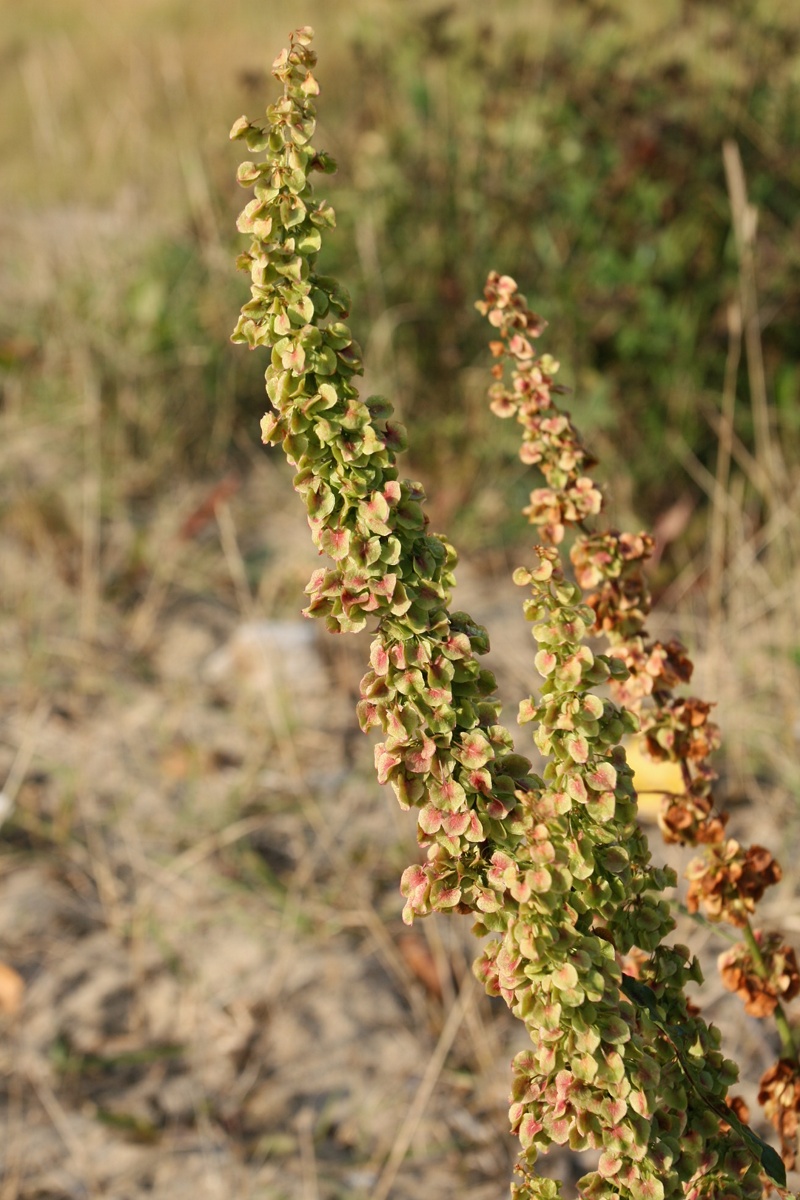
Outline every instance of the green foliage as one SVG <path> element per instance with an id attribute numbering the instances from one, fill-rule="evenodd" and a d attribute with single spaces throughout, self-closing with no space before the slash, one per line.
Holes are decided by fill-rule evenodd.
<path id="1" fill-rule="evenodd" d="M 759 208 L 759 270 L 768 374 L 785 398 L 780 409 L 788 436 L 797 406 L 796 382 L 776 365 L 798 359 L 798 266 L 794 228 L 800 178 L 795 168 L 800 95 L 795 67 L 785 48 L 800 37 L 798 13 L 768 6 L 578 4 L 567 1 L 554 17 L 532 11 L 509 20 L 505 12 L 449 5 L 424 17 L 411 5 L 394 14 L 386 33 L 367 28 L 356 37 L 359 85 L 351 93 L 359 139 L 342 139 L 342 163 L 353 179 L 338 206 L 346 215 L 345 231 L 366 226 L 379 251 L 380 280 L 364 257 L 363 301 L 393 313 L 410 302 L 408 279 L 414 278 L 413 313 L 397 327 L 395 367 L 415 460 L 441 477 L 446 471 L 464 499 L 502 471 L 513 482 L 513 449 L 485 428 L 478 473 L 474 471 L 475 423 L 464 410 L 477 335 L 467 303 L 496 261 L 513 262 L 558 325 L 560 350 L 570 368 L 581 425 L 601 449 L 608 473 L 632 475 L 637 502 L 649 516 L 673 501 L 676 487 L 690 488 L 664 432 L 676 429 L 704 462 L 711 463 L 716 439 L 703 413 L 722 391 L 726 338 L 726 305 L 738 292 L 721 146 L 733 134 L 740 140 L 752 198 Z M 444 439 L 438 432 L 443 414 L 459 414 Z M 746 404 L 737 419 L 746 442 L 751 434 Z"/>
<path id="2" fill-rule="evenodd" d="M 484 513 L 493 513 L 493 545 L 525 536 L 519 510 L 523 489 L 511 431 L 488 420 L 476 378 L 477 321 L 468 304 L 496 260 L 513 263 L 556 322 L 581 425 L 615 480 L 621 509 L 632 496 L 650 517 L 691 484 L 664 435 L 668 427 L 709 466 L 715 439 L 705 414 L 717 405 L 724 365 L 727 303 L 738 287 L 720 145 L 727 136 L 739 141 L 752 198 L 759 208 L 759 274 L 766 373 L 787 447 L 797 445 L 799 313 L 796 219 L 798 192 L 798 11 L 768 0 L 743 5 L 562 1 L 556 18 L 546 1 L 488 7 L 477 0 L 352 1 L 344 10 L 307 0 L 325 38 L 327 138 L 341 165 L 338 241 L 324 248 L 324 270 L 346 275 L 356 301 L 355 335 L 370 338 L 370 370 L 377 390 L 390 390 L 409 425 L 415 470 L 445 480 L 436 504 L 470 546 L 489 546 Z M 261 381 L 218 348 L 232 298 L 221 262 L 231 236 L 220 220 L 229 206 L 229 162 L 217 146 L 220 124 L 258 80 L 257 50 L 275 17 L 210 0 L 179 13 L 173 7 L 126 5 L 106 23 L 77 1 L 6 14 L 10 66 L 3 78 L 3 181 L 13 231 L 18 211 L 28 205 L 45 221 L 52 253 L 31 255 L 9 243 L 7 279 L 17 269 L 27 284 L 0 290 L 0 346 L 22 329 L 43 353 L 30 364 L 31 377 L 61 372 L 52 390 L 62 396 L 71 384 L 52 350 L 109 336 L 102 354 L 102 414 L 148 479 L 140 492 L 213 468 L 251 426 Z M 104 263 L 74 235 L 81 214 L 94 228 Z M 74 293 L 93 300 L 79 328 L 62 329 L 61 314 L 81 311 Z M 747 404 L 736 413 L 737 434 L 751 442 Z M 35 280 L 59 279 L 41 305 Z M 161 302 L 161 317 L 143 329 L 142 312 Z M 70 40 L 36 40 L 44 30 L 63 30 Z M 159 454 L 146 461 L 143 447 L 155 444 Z"/>

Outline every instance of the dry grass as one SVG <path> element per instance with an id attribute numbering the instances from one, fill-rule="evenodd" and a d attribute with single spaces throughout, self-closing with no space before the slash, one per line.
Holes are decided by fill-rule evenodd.
<path id="1" fill-rule="evenodd" d="M 4 1198 L 171 1195 L 324 1197 L 365 1195 L 395 1179 L 392 1195 L 428 1195 L 457 1186 L 468 1196 L 488 1196 L 508 1173 L 510 1146 L 504 1134 L 505 1068 L 516 1032 L 471 985 L 467 931 L 456 922 L 408 934 L 399 922 L 398 872 L 414 852 L 411 828 L 395 817 L 373 781 L 370 746 L 353 733 L 352 691 L 357 668 L 347 653 L 330 657 L 303 623 L 273 624 L 271 640 L 225 651 L 241 622 L 282 611 L 250 592 L 245 614 L 237 521 L 246 510 L 273 514 L 263 539 L 275 565 L 261 577 L 265 595 L 296 594 L 309 566 L 304 525 L 283 509 L 285 480 L 262 464 L 229 510 L 227 535 L 210 524 L 197 542 L 179 548 L 174 527 L 196 497 L 181 496 L 162 535 L 178 556 L 178 578 L 164 577 L 141 640 L 132 637 L 141 609 L 122 614 L 100 598 L 91 634 L 81 631 L 86 595 L 80 571 L 72 584 L 60 576 L 54 553 L 33 553 L 13 534 L 2 534 L 4 672 L 2 770 L 8 779 L 0 910 L 3 957 L 26 984 L 20 1008 L 4 1017 L 2 1117 L 9 1155 L 2 1186 Z M 19 461 L 19 446 L 6 428 L 6 453 Z"/>
<path id="2" fill-rule="evenodd" d="M 80 631 L 86 610 L 85 557 L 75 553 L 73 578 L 64 576 L 58 530 L 32 548 L 15 528 L 2 530 L 3 580 L 3 770 L 12 811 L 5 823 L 0 898 L 2 956 L 26 984 L 21 1007 L 4 1018 L 2 1121 L 10 1149 L 2 1200 L 158 1195 L 312 1198 L 462 1195 L 478 1200 L 501 1193 L 513 1158 L 505 1117 L 508 1060 L 520 1043 L 516 1023 L 472 986 L 470 933 L 458 919 L 424 922 L 410 933 L 400 925 L 397 877 L 415 852 L 411 825 L 374 783 L 370 747 L 353 726 L 353 697 L 366 646 L 326 645 L 291 617 L 313 559 L 284 474 L 260 460 L 217 523 L 182 541 L 179 528 L 204 498 L 186 487 L 174 489 L 148 531 L 157 570 L 139 605 L 124 613 L 100 591 L 91 632 Z M 525 687 L 528 638 L 512 584 L 465 571 L 459 601 L 499 631 L 493 660 L 508 696 Z M 708 966 L 705 1008 L 725 1028 L 729 1046 L 747 1069 L 747 1095 L 775 1052 L 767 1027 L 744 1018 L 716 980 L 712 960 L 725 943 L 709 929 L 687 923 L 680 933 Z M 735 810 L 736 831 L 779 849 L 783 834 L 771 779 L 766 808 Z M 6 425 L 2 466 L 24 464 L 25 428 Z M 794 929 L 785 894 L 764 908 L 766 922 Z M 257 541 L 268 565 L 250 586 L 247 565 Z M 247 642 L 241 631 L 269 618 L 274 637 Z"/>
<path id="3" fill-rule="evenodd" d="M 777 805 L 793 834 L 797 833 L 798 754 L 800 747 L 800 475 L 791 446 L 781 442 L 769 402 L 764 373 L 756 275 L 757 209 L 748 201 L 747 187 L 737 145 L 729 141 L 723 148 L 735 238 L 739 256 L 740 297 L 729 306 L 726 384 L 718 406 L 710 406 L 707 415 L 719 442 L 715 475 L 704 470 L 687 447 L 683 447 L 684 466 L 709 496 L 708 543 L 678 576 L 664 602 L 675 610 L 687 642 L 699 649 L 696 687 L 719 704 L 719 719 L 726 736 L 725 766 L 732 795 Z M 741 376 L 746 374 L 754 435 L 752 454 L 736 434 L 741 407 Z"/>

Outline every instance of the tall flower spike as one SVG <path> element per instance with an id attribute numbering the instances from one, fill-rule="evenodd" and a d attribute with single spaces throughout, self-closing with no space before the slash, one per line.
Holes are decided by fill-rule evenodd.
<path id="1" fill-rule="evenodd" d="M 558 365 L 549 355 L 535 356 L 529 339 L 539 337 L 544 322 L 528 309 L 513 280 L 493 273 L 487 283 L 484 300 L 477 305 L 501 336 L 490 344 L 495 358 L 511 361 L 511 382 L 505 383 L 501 362 L 492 369 L 496 382 L 490 390 L 491 408 L 501 417 L 516 415 L 524 430 L 520 458 L 539 467 L 549 488 L 534 490 L 528 515 L 552 544 L 558 545 L 571 524 L 575 535 L 570 554 L 574 575 L 594 616 L 592 633 L 605 636 L 613 658 L 627 669 L 609 682 L 615 700 L 641 719 L 652 758 L 680 762 L 686 791 L 664 797 L 660 824 L 666 840 L 707 844 L 706 855 L 690 864 L 688 904 L 692 912 L 702 903 L 710 919 L 723 918 L 742 928 L 746 939 L 720 960 L 726 984 L 747 999 L 749 1013 L 773 1013 L 785 1053 L 796 1059 L 792 1034 L 780 1003 L 794 995 L 793 952 L 773 936 L 765 940 L 776 952 L 763 955 L 748 919 L 765 888 L 780 879 L 780 869 L 768 851 L 756 846 L 744 851 L 733 839 L 724 844 L 725 815 L 714 813 L 711 786 L 716 776 L 706 759 L 719 743 L 719 730 L 709 719 L 711 705 L 693 698 L 675 698 L 671 689 L 690 680 L 693 668 L 681 643 L 649 641 L 644 626 L 650 610 L 650 597 L 643 566 L 652 549 L 651 537 L 595 528 L 583 517 L 569 512 L 569 495 L 580 483 L 587 494 L 594 489 L 586 468 L 592 464 L 567 414 L 558 408 L 559 388 L 553 382 Z M 549 510 L 560 514 L 558 523 L 540 517 L 545 495 Z M 564 455 L 559 441 L 568 429 L 571 451 Z M 783 1140 L 786 1126 L 776 1123 Z"/>
<path id="2" fill-rule="evenodd" d="M 333 633 L 375 627 L 368 672 L 362 681 L 358 716 L 364 730 L 378 725 L 385 739 L 375 748 L 378 777 L 392 786 L 402 807 L 417 809 L 418 837 L 427 858 L 403 872 L 406 921 L 438 909 L 473 913 L 477 933 L 493 935 L 475 968 L 491 992 L 500 993 L 530 1031 L 532 1046 L 515 1060 L 512 1125 L 522 1144 L 520 1199 L 558 1194 L 557 1186 L 532 1174 L 537 1153 L 554 1143 L 599 1149 L 600 1163 L 580 1184 L 583 1197 L 647 1200 L 706 1194 L 708 1182 L 746 1200 L 759 1196 L 758 1165 L 766 1151 L 723 1103 L 736 1069 L 719 1054 L 717 1033 L 689 1014 L 682 983 L 698 974 L 684 947 L 661 944 L 672 923 L 660 894 L 672 876 L 653 868 L 635 821 L 630 775 L 617 742 L 631 720 L 592 689 L 627 669 L 612 658 L 592 655 L 584 640 L 594 618 L 577 588 L 564 582 L 556 551 L 542 547 L 537 566 L 522 579 L 534 589 L 528 605 L 545 677 L 540 704 L 530 698 L 525 712 L 540 721 L 537 741 L 551 757 L 544 779 L 534 774 L 500 721 L 494 678 L 478 661 L 488 648 L 487 632 L 466 614 L 449 610 L 456 555 L 445 539 L 428 531 L 421 485 L 399 478 L 396 458 L 406 439 L 385 398 L 359 398 L 360 353 L 344 320 L 349 304 L 343 288 L 315 268 L 323 230 L 334 225 L 333 209 L 313 197 L 310 174 L 333 169 L 332 160 L 314 149 L 316 83 L 310 28 L 298 31 L 272 68 L 284 91 L 261 127 L 241 117 L 231 133 L 266 158 L 241 165 L 238 179 L 255 193 L 238 221 L 252 241 L 239 261 L 251 274 L 252 298 L 244 307 L 233 339 L 268 350 L 267 389 L 272 406 L 261 425 L 264 441 L 281 445 L 296 471 L 294 485 L 305 502 L 313 541 L 330 562 L 311 576 L 307 615 L 322 617 Z M 548 528 L 598 510 L 599 495 L 583 475 L 544 505 Z M 564 471 L 583 454 L 570 427 L 550 430 Z M 652 952 L 637 978 L 621 968 L 619 957 L 639 946 Z M 515 347 L 522 356 L 533 351 L 521 325 Z"/>

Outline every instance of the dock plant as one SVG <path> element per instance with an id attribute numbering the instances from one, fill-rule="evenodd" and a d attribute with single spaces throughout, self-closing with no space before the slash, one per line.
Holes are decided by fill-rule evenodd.
<path id="1" fill-rule="evenodd" d="M 406 433 L 383 396 L 360 397 L 361 354 L 348 326 L 349 299 L 340 282 L 316 270 L 323 235 L 336 224 L 332 207 L 314 192 L 312 176 L 334 171 L 332 158 L 314 148 L 316 81 L 311 29 L 297 30 L 272 67 L 283 90 L 260 124 L 241 117 L 231 131 L 255 157 L 239 166 L 238 181 L 255 192 L 237 221 L 250 246 L 238 259 L 253 285 L 232 338 L 270 355 L 265 377 L 270 408 L 261 425 L 264 442 L 284 448 L 315 544 L 327 561 L 309 581 L 307 613 L 336 634 L 371 627 L 374 635 L 357 713 L 363 730 L 380 729 L 375 755 L 378 779 L 391 786 L 402 808 L 415 810 L 423 860 L 406 868 L 401 881 L 406 923 L 440 910 L 470 914 L 484 946 L 474 968 L 490 994 L 501 997 L 528 1029 L 531 1044 L 514 1059 L 510 1125 L 520 1144 L 516 1200 L 559 1196 L 561 1185 L 536 1173 L 536 1158 L 554 1144 L 595 1152 L 596 1165 L 577 1184 L 585 1200 L 756 1199 L 786 1186 L 783 1161 L 746 1125 L 742 1105 L 729 1097 L 738 1069 L 721 1051 L 719 1033 L 687 998 L 686 984 L 701 981 L 699 965 L 685 946 L 669 940 L 675 924 L 665 892 L 677 883 L 673 872 L 652 862 L 622 741 L 641 727 L 652 755 L 681 762 L 685 789 L 665 802 L 661 824 L 668 838 L 705 844 L 706 856 L 691 867 L 688 905 L 743 929 L 745 940 L 724 957 L 723 978 L 758 1014 L 779 1014 L 783 1056 L 762 1090 L 785 1135 L 797 1125 L 799 1081 L 796 1050 L 782 1004 L 800 988 L 794 954 L 777 936 L 754 933 L 749 918 L 763 889 L 780 875 L 769 852 L 728 840 L 713 801 L 714 775 L 706 759 L 719 740 L 707 703 L 673 694 L 692 674 L 684 647 L 650 640 L 644 627 L 650 604 L 643 568 L 652 541 L 602 526 L 603 494 L 590 473 L 594 464 L 568 414 L 558 407 L 557 362 L 533 348 L 544 327 L 509 276 L 491 275 L 479 306 L 494 329 L 492 410 L 523 424 L 522 458 L 544 476 L 526 511 L 540 538 L 530 565 L 515 572 L 538 649 L 533 662 L 543 681 L 519 709 L 545 765 L 537 774 L 501 722 L 494 675 L 480 663 L 490 644 L 485 628 L 450 604 L 457 556 L 445 537 L 430 531 L 422 486 L 398 474 Z"/>

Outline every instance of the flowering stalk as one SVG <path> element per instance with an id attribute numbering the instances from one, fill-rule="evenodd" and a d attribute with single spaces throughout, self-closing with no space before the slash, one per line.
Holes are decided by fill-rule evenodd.
<path id="1" fill-rule="evenodd" d="M 272 408 L 262 422 L 263 439 L 281 445 L 296 471 L 293 484 L 305 502 L 314 543 L 332 562 L 312 574 L 307 615 L 322 617 L 332 632 L 357 630 L 374 621 L 375 633 L 358 709 L 362 729 L 381 728 L 384 740 L 375 748 L 378 778 L 391 784 L 402 807 L 417 809 L 418 837 L 427 859 L 403 872 L 404 920 L 442 909 L 474 914 L 476 933 L 493 935 L 475 968 L 490 992 L 502 995 L 528 1028 L 533 1046 L 515 1059 L 512 1125 L 523 1147 L 517 1200 L 559 1195 L 558 1185 L 533 1174 L 536 1155 L 553 1143 L 600 1150 L 599 1165 L 579 1182 L 581 1196 L 605 1200 L 659 1200 L 663 1197 L 761 1197 L 761 1168 L 781 1180 L 781 1161 L 744 1126 L 724 1098 L 737 1070 L 719 1051 L 719 1034 L 692 1012 L 683 985 L 700 974 L 687 949 L 662 942 L 673 924 L 661 892 L 675 877 L 651 865 L 645 838 L 635 822 L 635 796 L 619 739 L 636 724 L 631 715 L 595 690 L 609 680 L 623 681 L 628 669 L 617 657 L 592 653 L 585 641 L 595 618 L 579 587 L 566 581 L 556 548 L 544 545 L 534 568 L 516 576 L 534 591 L 526 607 L 541 648 L 536 661 L 545 678 L 540 698 L 523 704 L 523 719 L 538 720 L 537 744 L 550 761 L 540 778 L 500 723 L 494 678 L 478 661 L 488 648 L 487 632 L 466 614 L 449 610 L 456 554 L 445 539 L 428 531 L 421 485 L 398 478 L 397 457 L 406 437 L 383 397 L 360 399 L 354 380 L 361 370 L 360 354 L 347 325 L 347 293 L 315 268 L 323 230 L 334 225 L 333 210 L 313 196 L 310 173 L 334 169 L 330 159 L 313 148 L 316 85 L 310 28 L 297 31 L 272 68 L 284 91 L 262 126 L 240 118 L 231 133 L 265 158 L 239 167 L 239 181 L 256 193 L 238 220 L 252 241 L 238 263 L 251 273 L 252 293 L 232 337 L 271 353 L 265 381 Z M 578 482 L 568 500 L 578 519 L 598 509 L 596 489 Z M 650 958 L 622 963 L 639 949 Z"/>
<path id="2" fill-rule="evenodd" d="M 549 544 L 560 545 L 569 526 L 576 530 L 570 556 L 575 577 L 593 614 L 591 633 L 605 637 L 612 656 L 628 668 L 622 677 L 611 680 L 611 692 L 627 712 L 638 716 L 650 757 L 680 763 L 684 792 L 663 795 L 659 822 L 665 841 L 703 845 L 705 852 L 688 866 L 688 908 L 693 913 L 702 905 L 711 920 L 725 920 L 742 930 L 744 940 L 720 956 L 719 965 L 725 986 L 741 995 L 749 1014 L 762 1017 L 774 1014 L 783 1052 L 779 1073 L 773 1067 L 763 1078 L 760 1099 L 771 1111 L 771 1118 L 781 1134 L 784 1156 L 794 1166 L 800 1099 L 800 1072 L 797 1046 L 782 1003 L 800 993 L 800 974 L 794 952 L 778 935 L 755 933 L 749 919 L 766 887 L 781 880 L 781 869 L 768 850 L 756 845 L 746 849 L 724 835 L 727 816 L 714 810 L 712 790 L 717 775 L 707 760 L 720 743 L 719 728 L 709 719 L 712 706 L 696 698 L 675 696 L 674 688 L 690 681 L 693 669 L 684 647 L 675 639 L 666 644 L 649 639 L 644 625 L 652 604 L 643 566 L 652 549 L 652 537 L 589 527 L 589 521 L 601 513 L 604 500 L 588 473 L 594 463 L 583 446 L 568 413 L 559 410 L 556 397 L 565 390 L 552 383 L 559 364 L 548 355 L 536 356 L 531 343 L 544 329 L 544 322 L 528 309 L 512 278 L 491 274 L 479 308 L 500 334 L 490 345 L 496 358 L 511 360 L 511 380 L 506 384 L 501 362 L 493 368 L 495 382 L 490 390 L 491 409 L 500 417 L 516 416 L 524 430 L 520 459 L 539 467 L 547 486 L 532 490 L 527 514 Z M 788 1121 L 787 1106 L 793 1106 L 794 1118 Z M 780 1104 L 772 1093 L 780 1088 Z"/>

